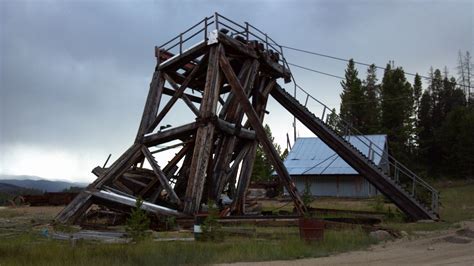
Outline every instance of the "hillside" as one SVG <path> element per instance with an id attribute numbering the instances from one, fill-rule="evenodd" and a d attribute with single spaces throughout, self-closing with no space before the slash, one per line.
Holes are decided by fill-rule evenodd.
<path id="1" fill-rule="evenodd" d="M 26 188 L 10 184 L 0 182 L 0 205 L 4 205 L 9 202 L 7 201 L 13 199 L 14 197 L 18 195 L 31 194 L 41 194 L 44 192 L 36 189 Z"/>
<path id="2" fill-rule="evenodd" d="M 31 176 L 14 176 L 0 175 L 0 183 L 7 184 L 19 187 L 26 188 L 34 189 L 49 192 L 58 192 L 62 191 L 71 187 L 84 187 L 88 185 L 85 183 L 81 183 L 62 181 L 54 181 L 42 179 L 41 177 Z"/>

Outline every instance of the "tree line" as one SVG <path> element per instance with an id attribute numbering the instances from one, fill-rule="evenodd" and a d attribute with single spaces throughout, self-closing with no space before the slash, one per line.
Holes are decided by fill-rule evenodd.
<path id="1" fill-rule="evenodd" d="M 385 68 L 382 79 L 378 79 L 376 65 L 370 65 L 367 69 L 365 78 L 361 79 L 352 59 L 348 63 L 345 73 L 345 77 L 341 84 L 342 88 L 340 109 L 339 113 L 340 117 L 364 134 L 384 134 L 388 135 L 389 151 L 395 158 L 426 176 L 434 177 L 469 178 L 474 177 L 474 109 L 471 103 L 474 99 L 472 88 L 474 77 L 472 73 L 473 63 L 469 52 L 459 53 L 457 72 L 457 77 L 451 76 L 446 67 L 442 70 L 431 68 L 423 86 L 422 77 L 416 73 L 412 82 L 406 78 L 406 74 L 402 67 L 396 66 L 390 61 Z"/>

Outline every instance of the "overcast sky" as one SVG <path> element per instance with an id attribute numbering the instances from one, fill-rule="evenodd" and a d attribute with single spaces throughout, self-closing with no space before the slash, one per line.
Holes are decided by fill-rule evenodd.
<path id="1" fill-rule="evenodd" d="M 216 11 L 240 23 L 247 21 L 268 33 L 273 39 L 281 44 L 384 66 L 390 59 L 407 71 L 426 74 L 431 66 L 439 68 L 446 66 L 454 75 L 458 50 L 474 52 L 474 1 L 238 1 L 93 1 L 0 0 L 0 174 L 35 175 L 46 178 L 79 181 L 92 181 L 91 168 L 102 164 L 110 152 L 114 160 L 133 142 L 143 108 L 155 62 L 154 45 L 160 45 L 203 18 Z M 331 107 L 339 106 L 340 80 L 297 69 L 292 70 L 299 84 Z M 288 61 L 340 76 L 344 75 L 345 63 L 285 50 Z M 266 119 L 272 128 L 277 141 L 284 146 L 286 133 L 291 133 L 291 117 L 274 102 L 269 105 L 270 114 Z M 179 110 L 172 122 L 186 120 Z M 300 136 L 311 136 L 300 125 L 298 129 Z M 366 67 L 359 67 L 360 76 L 365 76 Z M 186 111 L 184 105 L 176 106 Z"/>

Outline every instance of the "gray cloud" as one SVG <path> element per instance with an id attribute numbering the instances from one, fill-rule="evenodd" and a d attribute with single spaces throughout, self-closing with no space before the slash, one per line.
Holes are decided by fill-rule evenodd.
<path id="1" fill-rule="evenodd" d="M 7 172 L 6 164 L 12 160 L 6 153 L 13 144 L 32 145 L 47 152 L 52 148 L 63 150 L 70 154 L 88 154 L 84 157 L 103 158 L 108 151 L 117 155 L 131 143 L 136 132 L 154 65 L 153 47 L 166 41 L 207 15 L 216 11 L 238 22 L 248 21 L 262 29 L 282 44 L 348 58 L 353 57 L 361 61 L 383 65 L 389 60 L 394 60 L 408 71 L 426 73 L 430 66 L 442 68 L 445 64 L 454 72 L 458 50 L 473 50 L 473 3 L 469 1 L 454 1 L 447 3 L 440 1 L 242 1 L 147 1 L 143 2 L 119 1 L 0 1 L 0 34 L 0 172 Z M 299 83 L 331 106 L 337 107 L 340 93 L 339 80 L 294 69 L 294 73 Z M 345 63 L 285 51 L 289 61 L 337 75 L 343 75 Z M 291 118 L 272 101 L 269 106 L 271 113 L 267 120 L 274 128 L 276 139 L 283 144 L 286 132 L 291 132 Z M 187 119 L 185 105 L 179 105 L 180 109 L 169 123 Z M 85 175 L 91 169 L 86 169 L 82 172 L 64 173 L 65 177 Z M 363 76 L 366 69 L 362 67 L 359 72 Z"/>

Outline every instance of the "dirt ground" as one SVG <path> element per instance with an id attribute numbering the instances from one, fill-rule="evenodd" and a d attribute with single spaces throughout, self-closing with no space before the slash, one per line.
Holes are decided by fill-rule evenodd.
<path id="1" fill-rule="evenodd" d="M 256 265 L 269 265 L 273 266 L 294 265 L 474 265 L 474 221 L 468 221 L 462 223 L 461 229 L 451 230 L 443 232 L 435 232 L 412 239 L 404 238 L 379 244 L 372 247 L 368 250 L 344 253 L 322 258 L 303 259 L 292 261 L 276 261 L 256 263 L 240 263 L 228 264 L 233 266 Z"/>

